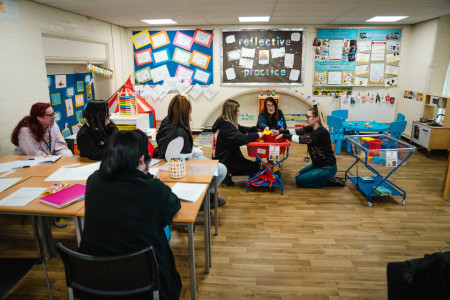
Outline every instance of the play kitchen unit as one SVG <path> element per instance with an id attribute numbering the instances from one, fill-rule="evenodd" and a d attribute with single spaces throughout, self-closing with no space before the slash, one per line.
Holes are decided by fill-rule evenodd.
<path id="1" fill-rule="evenodd" d="M 450 132 L 450 117 L 444 119 L 447 104 L 450 108 L 449 97 L 446 97 L 438 95 L 426 95 L 423 113 L 423 117 L 418 121 L 414 121 L 413 123 L 411 135 L 411 142 L 419 145 L 427 149 L 427 157 L 431 156 L 431 150 L 449 150 Z"/>

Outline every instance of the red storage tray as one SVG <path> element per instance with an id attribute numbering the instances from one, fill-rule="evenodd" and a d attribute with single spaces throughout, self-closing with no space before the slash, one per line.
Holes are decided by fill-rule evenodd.
<path id="1" fill-rule="evenodd" d="M 269 157 L 269 146 L 280 146 L 280 155 L 284 153 L 286 148 L 290 146 L 290 144 L 289 140 L 282 139 L 278 142 L 259 142 L 259 138 L 257 141 L 248 143 L 247 146 L 248 155 L 251 157 L 256 157 L 256 155 L 249 149 L 251 148 L 256 152 L 259 158 L 265 158 Z"/>

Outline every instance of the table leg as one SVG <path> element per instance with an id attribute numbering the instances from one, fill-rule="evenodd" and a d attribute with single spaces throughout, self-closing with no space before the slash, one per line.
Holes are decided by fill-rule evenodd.
<path id="1" fill-rule="evenodd" d="M 43 258 L 42 247 L 41 247 L 39 231 L 38 229 L 38 225 L 37 223 L 38 221 L 36 216 L 31 216 L 33 230 L 35 238 L 36 249 L 38 254 L 38 257 Z"/>
<path id="2" fill-rule="evenodd" d="M 194 244 L 194 232 L 193 234 L 194 228 L 193 230 L 194 225 L 193 223 L 189 223 L 187 224 L 188 228 L 188 243 L 189 247 L 190 275 L 191 295 L 191 299 L 194 300 L 196 299 L 196 282 L 195 265 Z"/>
<path id="3" fill-rule="evenodd" d="M 209 275 L 210 259 L 210 220 L 209 222 L 210 214 L 210 196 L 209 192 L 207 192 L 205 197 L 204 206 L 204 229 L 205 249 L 205 273 Z"/>
<path id="4" fill-rule="evenodd" d="M 215 205 L 215 234 L 217 237 L 218 233 L 218 190 L 217 177 L 214 177 L 214 191 L 215 189 L 214 197 L 215 197 L 214 201 Z"/>
<path id="5" fill-rule="evenodd" d="M 47 260 L 56 255 L 56 252 L 54 247 L 54 243 L 50 226 L 48 219 L 50 217 L 46 217 L 40 216 L 38 218 L 42 234 L 43 246 Z"/>
<path id="6" fill-rule="evenodd" d="M 81 222 L 81 218 L 79 217 L 75 217 L 73 218 L 74 220 L 76 233 L 77 241 L 78 246 L 80 246 L 81 238 L 82 227 Z"/>

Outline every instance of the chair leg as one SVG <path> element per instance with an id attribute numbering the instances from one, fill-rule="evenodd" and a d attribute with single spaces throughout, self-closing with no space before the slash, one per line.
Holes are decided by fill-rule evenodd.
<path id="1" fill-rule="evenodd" d="M 153 300 L 159 300 L 159 291 L 153 291 Z"/>
<path id="2" fill-rule="evenodd" d="M 69 294 L 69 300 L 74 300 L 75 298 L 74 297 L 74 293 L 72 288 L 70 287 L 68 288 Z"/>
<path id="3" fill-rule="evenodd" d="M 336 140 L 336 154 L 341 154 L 341 150 L 342 142 L 341 140 Z"/>
<path id="4" fill-rule="evenodd" d="M 48 288 L 50 299 L 51 300 L 53 299 L 52 294 L 51 288 L 48 276 L 47 269 L 45 263 L 46 262 L 42 259 L 41 258 L 41 262 L 44 270 L 46 281 Z"/>

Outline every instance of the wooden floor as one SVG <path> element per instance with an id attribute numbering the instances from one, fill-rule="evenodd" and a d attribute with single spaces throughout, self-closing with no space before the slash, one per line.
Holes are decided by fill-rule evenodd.
<path id="1" fill-rule="evenodd" d="M 450 251 L 450 202 L 442 199 L 442 182 L 447 160 L 446 153 L 435 152 L 427 159 L 423 152 L 417 152 L 393 175 L 392 180 L 407 191 L 406 205 L 402 206 L 400 197 L 385 197 L 373 201 L 373 207 L 369 208 L 364 197 L 349 181 L 345 187 L 314 189 L 301 189 L 296 187 L 293 180 L 295 173 L 307 164 L 303 162 L 307 147 L 300 145 L 292 145 L 290 155 L 283 167 L 284 195 L 280 195 L 280 189 L 251 188 L 247 194 L 244 182 L 239 182 L 236 187 L 219 186 L 219 195 L 227 199 L 227 204 L 220 208 L 219 236 L 212 236 L 212 267 L 208 275 L 204 274 L 203 228 L 200 222 L 196 227 L 195 238 L 197 286 L 197 299 L 387 299 L 386 264 L 391 261 L 401 261 L 440 251 Z M 34 256 L 34 242 L 30 222 L 20 223 L 20 218 L 13 216 L 0 216 L 0 251 L 4 257 Z M 49 299 L 41 266 L 36 266 L 12 292 L 7 299 Z M 190 299 L 189 269 L 187 239 L 187 233 L 181 228 L 174 228 L 171 244 L 183 282 L 182 299 Z M 47 262 L 54 299 L 67 299 L 63 263 L 56 257 Z M 53 227 L 55 241 L 76 249 L 76 240 L 73 221 L 64 229 Z M 344 171 L 354 160 L 349 154 L 337 155 L 339 171 Z M 358 169 L 360 175 L 367 174 L 362 166 Z"/>

